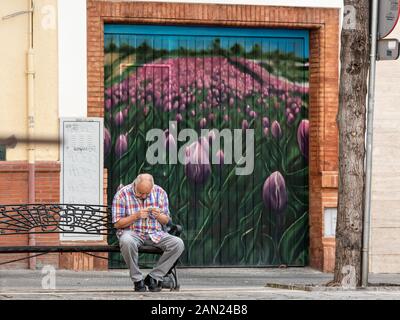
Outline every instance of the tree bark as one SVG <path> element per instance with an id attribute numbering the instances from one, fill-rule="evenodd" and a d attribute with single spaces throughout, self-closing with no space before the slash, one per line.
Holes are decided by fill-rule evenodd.
<path id="1" fill-rule="evenodd" d="M 369 66 L 370 43 L 369 32 L 369 16 L 370 0 L 344 0 L 345 5 L 343 27 L 341 37 L 341 58 L 339 108 L 337 120 L 339 131 L 339 186 L 336 237 L 336 255 L 334 277 L 334 283 L 339 285 L 352 287 L 361 285 L 362 232 L 363 222 L 365 176 L 364 175 L 366 112 L 367 81 Z"/>

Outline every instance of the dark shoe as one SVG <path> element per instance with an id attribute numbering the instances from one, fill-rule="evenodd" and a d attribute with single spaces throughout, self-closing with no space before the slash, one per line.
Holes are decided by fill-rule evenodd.
<path id="1" fill-rule="evenodd" d="M 148 287 L 149 291 L 154 292 L 160 292 L 162 289 L 161 282 L 156 280 L 149 275 L 147 275 L 144 281 L 145 285 Z"/>
<path id="2" fill-rule="evenodd" d="M 139 280 L 141 281 L 134 282 L 134 291 L 137 292 L 146 292 L 146 288 L 145 284 L 143 280 Z"/>

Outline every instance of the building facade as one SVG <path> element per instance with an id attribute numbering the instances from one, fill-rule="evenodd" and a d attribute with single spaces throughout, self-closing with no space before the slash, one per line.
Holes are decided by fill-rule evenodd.
<path id="1" fill-rule="evenodd" d="M 339 54 L 341 1 L 326 1 L 323 6 L 316 1 L 245 1 L 160 1 L 97 1 L 35 0 L 33 43 L 35 60 L 34 119 L 29 123 L 26 56 L 29 45 L 28 15 L 24 15 L 1 21 L 0 31 L 10 45 L 0 51 L 7 71 L 0 76 L 6 94 L 1 96 L 1 134 L 27 135 L 29 124 L 34 120 L 35 136 L 59 137 L 59 119 L 66 117 L 102 117 L 105 124 L 104 185 L 105 203 L 109 203 L 119 185 L 128 183 L 141 170 L 152 172 L 159 183 L 169 192 L 174 213 L 186 230 L 184 237 L 188 248 L 182 264 L 190 266 L 252 266 L 305 265 L 332 272 L 334 265 L 334 230 L 338 180 L 338 146 L 336 120 L 338 104 Z M 176 165 L 178 173 L 170 179 L 172 166 L 149 166 L 136 156 L 141 147 L 133 142 L 139 134 L 153 128 L 169 129 L 167 122 L 175 119 L 181 128 L 255 129 L 255 149 L 257 154 L 254 175 L 232 181 L 227 170 L 214 165 L 202 167 L 200 176 L 183 165 Z M 382 199 L 386 199 L 384 204 L 395 210 L 395 196 L 383 196 L 379 187 L 386 183 L 375 183 L 371 257 L 371 270 L 377 272 L 395 272 L 400 266 L 396 261 L 396 226 L 390 223 L 390 234 L 385 232 L 390 218 L 377 215 Z M 7 149 L 5 161 L 0 162 L 0 203 L 26 203 L 30 201 L 29 164 L 26 145 L 17 145 L 16 149 Z M 36 145 L 35 153 L 34 202 L 60 202 L 60 158 L 59 145 Z M 38 256 L 34 265 L 26 260 L 7 266 L 22 268 L 53 264 L 60 268 L 83 269 L 104 269 L 118 266 L 80 253 Z M 8 1 L 0 7 L 1 16 L 28 8 L 29 1 Z M 284 207 L 278 205 L 263 191 L 271 185 L 281 191 Z M 36 243 L 49 244 L 63 243 L 58 236 L 36 236 Z M 376 140 L 394 132 L 386 129 L 379 133 L 382 113 L 376 112 Z M 374 179 L 380 180 L 389 169 L 376 169 L 379 153 L 374 152 Z M 13 237 L 2 241 L 27 243 L 28 237 Z M 211 188 L 220 202 L 217 207 L 207 195 Z M 309 136 L 307 146 L 299 140 L 298 133 Z M 390 250 L 382 240 L 387 238 L 393 244 Z M 239 186 L 235 190 L 223 188 L 228 184 Z M 177 189 L 172 179 L 184 187 Z M 379 151 L 387 155 L 382 143 Z M 379 86 L 380 64 L 378 68 L 378 93 Z"/>

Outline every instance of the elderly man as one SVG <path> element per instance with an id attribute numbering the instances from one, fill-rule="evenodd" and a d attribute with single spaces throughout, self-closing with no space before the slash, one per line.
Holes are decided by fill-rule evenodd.
<path id="1" fill-rule="evenodd" d="M 134 284 L 135 291 L 144 292 L 148 286 L 149 291 L 156 292 L 161 290 L 161 283 L 163 278 L 180 256 L 184 249 L 183 241 L 179 238 L 169 234 L 163 230 L 162 225 L 166 225 L 170 219 L 167 193 L 159 186 L 154 184 L 153 177 L 149 174 L 139 174 L 132 184 L 124 187 L 117 192 L 113 200 L 112 211 L 112 220 L 117 231 L 117 236 L 119 240 L 122 255 L 130 271 L 130 276 Z M 148 274 L 144 280 L 138 266 L 138 248 L 142 245 L 152 245 L 161 248 L 164 252 L 154 269 Z"/>

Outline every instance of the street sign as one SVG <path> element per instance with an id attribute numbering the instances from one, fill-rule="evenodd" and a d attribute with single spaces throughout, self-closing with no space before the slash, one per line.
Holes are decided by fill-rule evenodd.
<path id="1" fill-rule="evenodd" d="M 398 21 L 400 13 L 399 0 L 379 0 L 378 30 L 378 39 L 384 38 L 392 32 L 396 25 Z"/>
<path id="2" fill-rule="evenodd" d="M 377 43 L 377 60 L 396 60 L 399 58 L 400 52 L 399 40 L 395 39 L 379 39 Z"/>

